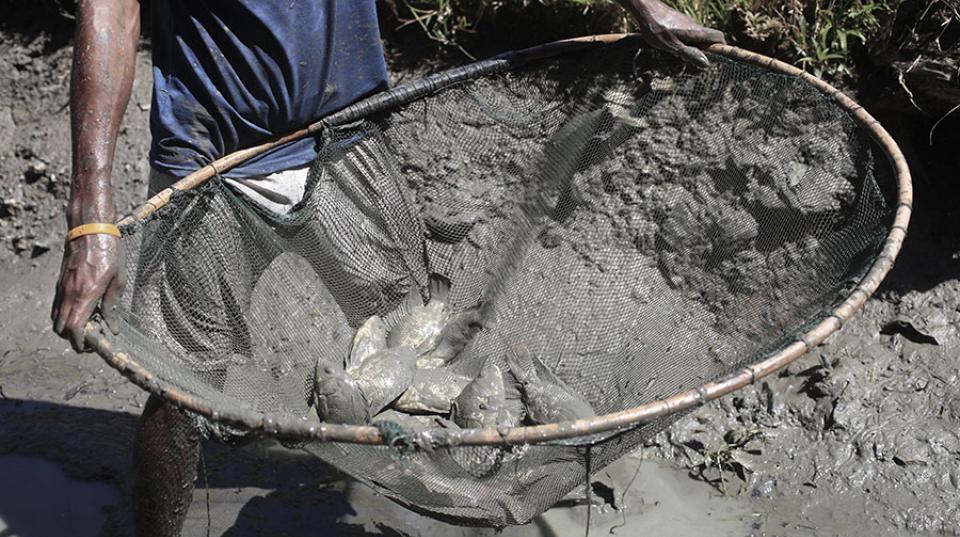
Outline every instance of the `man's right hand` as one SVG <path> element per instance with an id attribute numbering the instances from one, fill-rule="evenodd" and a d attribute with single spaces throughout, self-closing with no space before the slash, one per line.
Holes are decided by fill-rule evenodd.
<path id="1" fill-rule="evenodd" d="M 81 352 L 85 351 L 84 328 L 97 306 L 112 331 L 118 331 L 118 309 L 123 283 L 121 266 L 122 248 L 120 239 L 111 235 L 98 234 L 82 236 L 66 244 L 51 315 L 56 333 L 69 340 L 75 351 Z"/>
<path id="2" fill-rule="evenodd" d="M 70 102 L 73 166 L 71 178 L 71 192 L 66 213 L 68 227 L 89 223 L 112 223 L 116 217 L 112 201 L 110 179 L 119 126 L 131 93 L 140 31 L 140 5 L 138 0 L 79 0 L 77 6 Z M 55 332 L 68 340 L 78 353 L 84 350 L 84 328 L 97 306 L 113 332 L 118 329 L 117 316 L 122 284 L 121 240 L 113 235 L 94 234 L 79 237 L 66 244 L 51 315 Z"/>
<path id="3" fill-rule="evenodd" d="M 622 7 L 629 12 L 638 24 L 638 31 L 647 43 L 656 48 L 672 53 L 685 60 L 697 65 L 704 66 L 710 65 L 706 55 L 695 46 L 705 47 L 715 43 L 723 44 L 725 41 L 723 33 L 718 30 L 701 26 L 692 18 L 671 8 L 659 0 L 617 0 Z"/>

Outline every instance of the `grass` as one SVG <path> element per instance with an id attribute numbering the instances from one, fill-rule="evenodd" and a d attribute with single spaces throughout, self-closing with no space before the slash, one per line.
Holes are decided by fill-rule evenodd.
<path id="1" fill-rule="evenodd" d="M 769 48 L 766 52 L 782 57 L 820 76 L 835 79 L 853 77 L 854 47 L 866 48 L 883 31 L 881 20 L 892 18 L 901 0 L 792 0 L 781 2 L 773 2 L 758 0 L 674 0 L 669 2 L 675 8 L 690 15 L 703 24 L 724 30 L 736 41 L 740 38 L 755 45 L 766 44 Z"/>
<path id="2" fill-rule="evenodd" d="M 665 2 L 675 9 L 692 17 L 702 24 L 719 29 L 723 29 L 728 28 L 733 10 L 742 7 L 746 3 L 742 0 L 669 0 Z"/>
<path id="3" fill-rule="evenodd" d="M 516 13 L 533 6 L 552 8 L 559 10 L 577 10 L 587 13 L 593 10 L 609 10 L 618 9 L 611 0 L 392 0 L 385 2 L 405 25 L 414 24 L 429 38 L 444 45 L 457 46 L 460 38 L 475 31 L 480 23 L 502 12 Z"/>
<path id="4" fill-rule="evenodd" d="M 835 80 L 854 77 L 856 57 L 885 32 L 884 21 L 894 19 L 898 7 L 906 0 L 786 0 L 778 3 L 765 0 L 664 0 L 672 7 L 691 16 L 702 24 L 724 30 L 731 42 L 770 54 L 800 66 L 818 75 Z M 530 7 L 548 8 L 556 12 L 605 13 L 619 13 L 619 7 L 610 0 L 393 0 L 392 5 L 397 16 L 406 25 L 414 25 L 429 38 L 444 46 L 460 47 L 465 37 L 475 32 L 478 27 L 504 13 L 513 16 Z M 603 19 L 610 28 L 596 28 L 597 31 L 619 31 L 624 21 L 622 16 Z"/>

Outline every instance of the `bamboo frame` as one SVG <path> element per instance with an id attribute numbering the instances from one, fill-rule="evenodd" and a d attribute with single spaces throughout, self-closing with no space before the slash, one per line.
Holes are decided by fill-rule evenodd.
<path id="1" fill-rule="evenodd" d="M 567 440 L 596 434 L 630 430 L 655 419 L 693 408 L 733 392 L 769 375 L 797 359 L 839 329 L 872 295 L 891 268 L 906 236 L 912 209 L 912 183 L 906 160 L 895 142 L 873 117 L 851 99 L 827 83 L 797 68 L 774 59 L 726 45 L 712 45 L 707 50 L 725 57 L 800 78 L 821 91 L 850 113 L 886 153 L 896 175 L 898 198 L 894 219 L 881 252 L 854 290 L 822 320 L 791 343 L 761 361 L 694 389 L 685 390 L 659 400 L 621 411 L 583 420 L 534 426 L 458 430 L 430 429 L 417 432 L 420 442 L 436 446 L 513 445 Z M 350 123 L 371 113 L 389 109 L 418 97 L 484 74 L 512 69 L 534 60 L 624 39 L 638 39 L 634 34 L 607 34 L 560 41 L 510 53 L 426 78 L 377 95 L 346 108 L 302 129 L 263 144 L 228 155 L 196 171 L 150 199 L 117 224 L 124 226 L 144 219 L 168 203 L 174 192 L 195 188 L 222 172 L 285 143 L 318 133 L 326 128 Z M 85 342 L 115 368 L 139 386 L 191 412 L 253 430 L 290 438 L 328 442 L 383 445 L 385 440 L 375 427 L 328 424 L 311 425 L 304 421 L 281 416 L 230 409 L 217 409 L 156 377 L 140 365 L 135 358 L 115 348 L 94 323 L 87 323 Z"/>

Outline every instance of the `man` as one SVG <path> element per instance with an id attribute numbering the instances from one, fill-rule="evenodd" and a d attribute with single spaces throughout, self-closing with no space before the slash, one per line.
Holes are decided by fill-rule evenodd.
<path id="1" fill-rule="evenodd" d="M 150 190 L 157 191 L 216 158 L 300 127 L 387 86 L 387 74 L 379 38 L 374 0 L 277 1 L 273 0 L 153 0 L 152 5 L 154 95 L 151 111 Z M 54 330 L 69 341 L 77 352 L 84 351 L 83 327 L 96 308 L 114 330 L 122 281 L 120 270 L 121 245 L 112 223 L 116 216 L 111 197 L 111 169 L 118 128 L 131 92 L 139 33 L 139 0 L 80 0 L 78 7 L 71 95 L 73 157 L 71 191 L 67 213 L 68 237 L 52 312 Z M 153 396 L 141 416 L 134 449 L 134 521 L 137 535 L 177 535 L 192 495 L 200 438 L 188 417 Z M 227 182 L 240 193 L 275 212 L 285 212 L 303 197 L 307 168 L 317 155 L 312 139 L 288 145 L 229 172 Z M 705 65 L 706 57 L 692 46 L 724 41 L 721 33 L 703 27 L 657 0 L 620 0 L 620 4 L 634 16 L 645 39 L 653 46 L 673 52 L 693 62 Z"/>

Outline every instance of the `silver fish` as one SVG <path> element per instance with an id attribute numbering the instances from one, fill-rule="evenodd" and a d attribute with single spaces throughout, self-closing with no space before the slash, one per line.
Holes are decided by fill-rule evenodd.
<path id="1" fill-rule="evenodd" d="M 503 425 L 515 425 L 505 410 L 505 390 L 503 377 L 500 368 L 496 365 L 489 361 L 484 364 L 476 378 L 467 385 L 453 403 L 452 408 L 452 419 L 462 428 L 476 428 L 495 427 Z"/>
<path id="2" fill-rule="evenodd" d="M 417 369 L 412 382 L 409 387 L 392 406 L 397 410 L 410 414 L 446 414 L 450 412 L 452 401 L 462 392 L 464 388 L 471 380 L 471 378 L 454 373 L 447 368 L 440 369 Z"/>
<path id="3" fill-rule="evenodd" d="M 507 355 L 506 359 L 512 373 L 519 383 L 522 397 L 527 415 L 533 423 L 541 424 L 568 421 L 593 417 L 595 413 L 590 404 L 581 396 L 571 389 L 536 357 L 531 355 L 523 343 L 514 345 Z"/>
<path id="4" fill-rule="evenodd" d="M 343 371 L 339 371 L 330 366 L 322 366 L 318 364 L 314 395 L 317 414 L 321 421 L 333 423 L 356 425 L 366 424 L 369 420 L 369 403 L 355 379 Z"/>
<path id="5" fill-rule="evenodd" d="M 447 321 L 450 314 L 447 306 L 450 284 L 449 280 L 442 276 L 433 273 L 430 277 L 430 301 L 424 306 L 415 287 L 408 295 L 406 306 L 406 313 L 391 330 L 387 338 L 388 347 L 406 347 L 412 349 L 417 349 L 420 355 L 432 349 L 436 346 L 441 331 Z"/>
<path id="6" fill-rule="evenodd" d="M 414 350 L 406 347 L 384 349 L 373 354 L 354 369 L 350 373 L 365 396 L 369 404 L 370 413 L 375 414 L 397 399 L 412 383 L 415 371 L 417 355 Z"/>
<path id="7" fill-rule="evenodd" d="M 378 315 L 374 315 L 366 320 L 358 329 L 353 338 L 352 347 L 346 365 L 348 371 L 356 368 L 372 355 L 381 350 L 387 348 L 387 328 L 382 318 Z"/>

